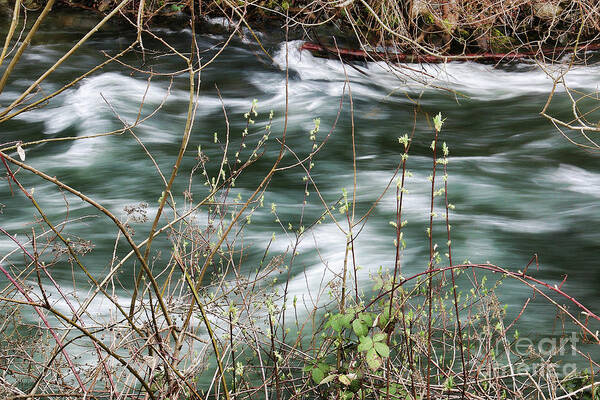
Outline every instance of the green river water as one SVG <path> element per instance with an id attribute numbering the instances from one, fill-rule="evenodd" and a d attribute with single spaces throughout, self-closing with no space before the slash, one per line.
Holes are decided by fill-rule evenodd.
<path id="1" fill-rule="evenodd" d="M 534 63 L 498 67 L 469 63 L 452 63 L 424 67 L 426 76 L 404 68 L 395 74 L 379 64 L 346 68 L 353 98 L 358 173 L 357 212 L 365 212 L 384 190 L 400 160 L 402 149 L 397 137 L 412 131 L 415 105 L 419 105 L 414 139 L 407 167 L 412 171 L 404 206 L 406 250 L 402 258 L 405 276 L 427 267 L 429 249 L 425 231 L 428 225 L 432 134 L 431 117 L 439 112 L 446 118 L 441 137 L 449 146 L 449 199 L 457 206 L 450 216 L 453 229 L 453 254 L 455 261 L 490 262 L 515 271 L 523 268 L 535 252 L 539 255 L 540 269 L 532 274 L 553 285 L 569 275 L 563 289 L 600 314 L 600 157 L 571 145 L 540 113 L 553 83 Z M 214 131 L 223 139 L 226 127 L 216 85 L 228 114 L 232 136 L 241 134 L 252 100 L 257 98 L 259 114 L 250 132 L 258 138 L 269 113 L 273 109 L 273 137 L 264 155 L 236 182 L 236 192 L 246 198 L 259 183 L 279 152 L 275 138 L 281 136 L 285 106 L 285 43 L 281 32 L 260 35 L 273 60 L 266 57 L 252 39 L 236 37 L 216 61 L 202 72 L 199 105 L 188 149 L 172 194 L 181 204 L 199 144 L 211 159 L 219 157 L 220 148 L 213 144 Z M 126 205 L 148 202 L 152 218 L 164 185 L 131 134 L 124 135 L 39 145 L 26 148 L 26 162 L 90 196 L 120 217 Z M 113 63 L 43 106 L 0 125 L 0 143 L 88 135 L 123 127 L 103 98 L 127 121 L 134 121 L 147 85 L 147 77 Z M 287 144 L 303 157 L 313 146 L 308 137 L 316 118 L 320 118 L 319 141 L 325 137 L 335 121 L 345 83 L 344 68 L 338 61 L 319 59 L 298 50 L 299 41 L 291 41 L 286 43 L 289 53 L 289 114 Z M 304 195 L 303 170 L 296 168 L 276 174 L 264 197 L 265 207 L 257 209 L 245 233 L 244 245 L 248 246 L 245 267 L 252 271 L 274 232 L 277 237 L 270 251 L 285 251 L 293 242 L 293 235 L 285 235 L 269 209 L 275 202 L 282 225 L 298 228 Z M 301 296 L 320 285 L 324 264 L 337 271 L 342 268 L 346 238 L 328 218 L 310 230 L 301 243 L 289 287 L 291 295 Z M 89 22 L 83 17 L 63 18 L 44 25 L 0 98 L 3 106 L 50 65 L 84 33 Z M 170 172 L 180 144 L 187 110 L 187 75 L 176 76 L 166 102 L 158 114 L 134 130 L 167 176 Z M 325 147 L 315 156 L 313 177 L 327 202 L 333 202 L 341 196 L 343 187 L 352 192 L 353 170 L 350 114 L 347 96 L 339 120 Z M 385 195 L 358 237 L 355 247 L 360 279 L 365 290 L 371 290 L 370 274 L 394 264 L 394 192 Z M 68 195 L 70 219 L 85 218 L 69 223 L 68 234 L 92 241 L 95 249 L 83 258 L 92 273 L 102 276 L 110 262 L 116 230 L 110 221 L 78 199 Z M 47 94 L 105 59 L 103 52 L 114 54 L 131 43 L 132 34 L 115 26 L 101 31 L 39 88 Z M 37 215 L 21 193 L 11 194 L 6 180 L 2 178 L 0 226 L 24 239 Z M 28 173 L 18 174 L 25 188 L 35 188 L 36 197 L 53 222 L 66 218 L 64 196 L 51 185 Z M 521 334 L 536 337 L 555 334 L 555 315 L 553 309 L 540 303 L 522 318 Z M 123 59 L 136 66 L 160 72 L 186 68 L 179 58 L 151 52 L 161 47 L 148 38 L 146 59 L 134 52 Z M 572 87 L 593 92 L 600 82 L 600 66 L 575 67 L 566 77 Z M 513 316 L 531 292 L 509 281 L 499 291 Z M 209 59 L 226 38 L 226 31 L 214 29 L 196 36 L 205 61 Z M 146 95 L 144 113 L 158 106 L 166 96 L 169 78 L 155 76 Z M 182 51 L 189 49 L 191 31 L 161 29 L 156 32 Z M 303 218 L 313 222 L 323 211 L 313 188 Z M 54 267 L 53 276 L 67 287 L 73 283 L 71 266 Z M 560 94 L 553 109 L 567 119 L 570 103 Z M 118 277 L 126 288 L 131 286 L 134 268 L 131 262 Z M 171 245 L 163 236 L 152 247 L 166 258 Z M 0 237 L 0 258 L 16 248 L 6 237 Z M 148 230 L 150 222 L 134 226 L 138 242 Z M 94 309 L 99 315 L 110 312 L 109 305 L 100 302 Z M 23 256 L 15 253 L 4 262 L 22 265 Z M 445 245 L 443 224 L 437 224 L 439 245 Z M 205 190 L 200 179 L 193 183 L 198 195 Z M 283 166 L 295 163 L 289 152 L 284 158 Z M 119 294 L 127 304 L 127 290 Z"/>

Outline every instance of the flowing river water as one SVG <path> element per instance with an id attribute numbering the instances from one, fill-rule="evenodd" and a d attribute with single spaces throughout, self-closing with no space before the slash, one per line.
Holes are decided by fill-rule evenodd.
<path id="1" fill-rule="evenodd" d="M 287 144 L 303 158 L 311 151 L 310 133 L 316 117 L 320 119 L 319 141 L 325 137 L 335 122 L 347 75 L 353 100 L 357 163 L 357 213 L 363 213 L 376 201 L 394 174 L 403 150 L 397 138 L 416 129 L 407 166 L 412 173 L 404 205 L 406 249 L 402 263 L 405 276 L 419 272 L 427 267 L 429 250 L 426 233 L 429 217 L 432 130 L 431 118 L 440 111 L 445 119 L 441 139 L 449 145 L 449 199 L 457 208 L 450 213 L 454 261 L 490 262 L 514 271 L 523 269 L 534 253 L 539 255 L 540 271 L 529 270 L 538 278 L 554 285 L 569 275 L 562 288 L 599 314 L 600 282 L 600 166 L 598 154 L 582 150 L 569 142 L 540 113 L 552 87 L 552 80 L 533 63 L 499 67 L 463 62 L 423 67 L 412 65 L 395 73 L 378 64 L 359 64 L 354 68 L 298 51 L 299 41 L 285 42 L 280 32 L 260 36 L 272 59 L 264 55 L 251 37 L 234 37 L 229 46 L 201 75 L 200 98 L 189 147 L 173 194 L 181 202 L 199 144 L 211 159 L 219 157 L 220 147 L 213 145 L 214 131 L 223 139 L 226 128 L 218 86 L 233 135 L 242 133 L 253 98 L 258 100 L 255 136 L 273 111 L 273 139 L 281 136 L 285 112 L 286 46 L 289 66 L 289 113 Z M 112 63 L 43 106 L 0 125 L 0 143 L 96 134 L 123 127 L 114 111 L 125 121 L 133 122 L 145 95 L 144 113 L 159 106 L 168 94 L 159 113 L 134 130 L 167 176 L 175 159 L 186 119 L 188 77 L 184 74 L 175 77 L 171 89 L 169 78 L 155 76 L 148 89 L 147 76 Z M 130 134 L 39 145 L 26 148 L 26 162 L 93 198 L 120 217 L 125 206 L 146 202 L 152 218 L 163 187 L 153 165 Z M 247 269 L 254 269 L 273 233 L 278 237 L 271 251 L 283 251 L 293 243 L 293 235 L 286 235 L 271 213 L 270 204 L 275 203 L 282 226 L 298 228 L 304 194 L 303 170 L 295 168 L 277 174 L 265 194 L 265 207 L 257 209 L 246 229 Z M 297 297 L 322 284 L 324 265 L 341 272 L 345 250 L 345 236 L 329 218 L 309 231 L 301 243 L 288 290 Z M 333 202 L 353 187 L 352 124 L 347 96 L 337 123 L 325 147 L 315 156 L 312 176 L 325 200 Z M 3 106 L 66 51 L 85 32 L 87 21 L 79 16 L 60 28 L 61 19 L 43 26 L 0 98 Z M 395 193 L 391 190 L 377 206 L 354 245 L 363 290 L 372 290 L 371 274 L 394 266 L 394 227 L 388 223 L 395 218 Z M 83 258 L 93 275 L 105 274 L 112 254 L 116 229 L 107 219 L 82 202 L 68 195 L 69 234 L 91 241 L 95 248 Z M 101 31 L 39 88 L 48 94 L 105 59 L 105 54 L 115 54 L 129 44 L 133 37 L 116 26 Z M 6 180 L 2 180 L 0 226 L 24 239 L 37 215 L 19 193 L 11 194 Z M 26 188 L 35 188 L 35 194 L 51 220 L 57 222 L 66 218 L 65 199 L 52 185 L 29 174 L 19 174 Z M 557 329 L 553 307 L 536 305 L 522 319 L 521 335 L 553 335 Z M 123 59 L 135 66 L 167 72 L 186 68 L 179 58 L 151 52 L 158 43 L 147 38 L 145 60 L 139 52 Z M 253 191 L 277 156 L 278 145 L 273 141 L 259 161 L 236 183 L 236 191 L 245 198 Z M 599 83 L 600 66 L 575 67 L 566 77 L 572 88 L 593 91 Z M 532 292 L 509 281 L 499 291 L 513 316 Z M 227 38 L 227 31 L 197 34 L 198 44 L 207 61 Z M 189 30 L 174 31 L 163 29 L 156 32 L 185 52 L 192 38 Z M 324 210 L 312 188 L 303 214 L 306 222 L 316 220 Z M 63 268 L 54 267 L 54 277 L 67 287 L 72 284 L 72 269 L 65 263 Z M 553 108 L 567 119 L 570 104 L 562 94 Z M 129 263 L 119 278 L 125 287 L 131 287 L 133 266 Z M 6 237 L 0 237 L 0 257 L 16 248 Z M 171 244 L 164 238 L 152 247 L 166 257 Z M 149 222 L 135 226 L 137 241 L 149 230 Z M 440 246 L 445 245 L 443 224 L 436 224 Z M 108 312 L 109 304 L 98 304 L 96 313 Z M 293 164 L 295 160 L 288 152 L 282 164 Z M 23 257 L 15 254 L 9 260 L 18 265 Z M 203 182 L 194 183 L 200 192 Z M 124 304 L 129 294 L 122 292 Z M 413 113 L 418 105 L 416 124 Z"/>

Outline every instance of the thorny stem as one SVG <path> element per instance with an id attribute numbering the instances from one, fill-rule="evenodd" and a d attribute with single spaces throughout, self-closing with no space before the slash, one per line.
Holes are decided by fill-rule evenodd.
<path id="1" fill-rule="evenodd" d="M 356 266 L 354 256 L 354 239 L 353 232 L 357 187 L 357 177 L 355 132 L 353 99 L 348 75 L 344 63 L 341 64 L 344 67 L 345 81 L 348 88 L 348 94 L 350 110 L 351 130 L 351 136 L 353 160 L 353 181 L 352 204 L 352 210 L 348 211 L 347 199 L 343 200 L 347 203 L 344 204 L 346 217 L 348 226 L 343 266 L 341 294 L 339 309 L 341 314 L 345 314 L 346 302 L 348 266 L 348 262 L 350 246 L 352 246 L 353 265 L 356 295 L 358 301 L 358 289 L 356 275 Z M 337 369 L 339 370 L 341 365 L 343 354 L 343 344 L 341 341 L 337 351 Z"/>
<path id="2" fill-rule="evenodd" d="M 464 353 L 463 333 L 460 318 L 460 314 L 458 308 L 458 299 L 457 288 L 455 280 L 455 273 L 453 268 L 449 271 L 451 275 L 452 289 L 454 301 L 454 307 L 458 333 L 458 340 L 460 348 L 460 354 L 463 373 L 463 381 L 461 397 L 464 400 L 467 389 L 467 371 Z M 447 156 L 445 153 L 443 158 L 444 162 L 444 191 L 445 213 L 445 219 L 447 234 L 447 241 L 449 265 L 451 267 L 453 266 L 452 257 L 451 234 L 450 232 L 451 228 L 449 221 L 448 183 L 447 162 Z"/>
<path id="3" fill-rule="evenodd" d="M 276 171 L 284 155 L 285 151 L 286 134 L 288 125 L 289 85 L 288 86 L 289 78 L 288 60 L 289 54 L 286 41 L 286 64 L 285 73 L 286 77 L 285 92 L 285 101 L 284 124 L 279 153 L 274 163 L 269 171 L 248 199 L 240 208 L 220 237 L 216 244 L 212 247 L 204 262 L 196 279 L 196 284 L 195 289 L 199 291 L 205 274 L 214 257 L 221 247 L 227 236 L 248 207 L 265 189 L 268 183 Z M 189 323 L 195 299 L 192 300 L 184 322 L 184 328 Z M 287 27 L 286 29 L 286 38 L 287 36 Z"/>
<path id="4" fill-rule="evenodd" d="M 401 167 L 402 168 L 400 185 L 396 184 L 396 238 L 394 270 L 388 310 L 389 319 L 389 323 L 393 323 L 392 318 L 394 318 L 393 309 L 395 290 L 397 279 L 402 276 L 401 259 L 400 250 L 402 246 L 401 242 L 402 236 L 402 210 L 405 190 L 406 168 L 406 164 L 410 147 L 414 136 L 416 124 L 413 124 L 413 129 L 410 137 L 404 145 L 404 152 L 402 158 Z M 404 301 L 402 299 L 401 316 L 402 328 L 404 331 L 405 346 L 407 350 L 409 364 L 409 368 L 411 372 L 411 388 L 414 399 L 417 397 L 414 379 L 414 365 L 411 348 L 409 345 L 409 337 L 406 325 Z M 389 398 L 389 378 L 386 387 L 386 398 Z M 388 346 L 391 334 L 387 336 Z M 390 366 L 391 362 L 388 358 L 388 370 Z M 416 119 L 416 109 L 415 114 Z"/>
<path id="5" fill-rule="evenodd" d="M 165 195 L 160 197 L 160 203 L 151 228 L 143 257 L 147 264 L 152 242 L 152 241 L 167 199 L 170 195 L 171 189 L 188 144 L 193 124 L 193 119 L 197 103 L 194 99 L 195 95 L 195 81 L 191 57 L 188 62 L 189 70 L 189 95 L 188 108 L 185 128 L 184 133 L 177 158 L 173 167 L 172 173 L 164 191 Z M 140 270 L 135 281 L 129 311 L 130 318 L 132 318 L 135 311 L 135 303 L 137 299 L 139 285 L 141 278 L 142 270 Z"/>
<path id="6" fill-rule="evenodd" d="M 434 130 L 434 140 L 432 144 L 433 158 L 433 163 L 431 181 L 431 197 L 430 204 L 429 227 L 428 235 L 429 239 L 429 255 L 428 270 L 432 272 L 434 260 L 433 229 L 434 207 L 435 183 L 437 160 L 437 156 L 436 152 L 437 148 L 438 132 L 437 126 Z M 432 281 L 432 274 L 428 273 L 428 292 L 427 296 L 428 306 L 428 334 L 427 347 L 427 367 L 426 398 L 429 400 L 430 396 L 432 352 L 432 308 L 433 304 Z"/>
<path id="7" fill-rule="evenodd" d="M 221 357 L 216 339 L 216 338 L 205 310 L 194 284 L 181 261 L 177 261 L 183 273 L 187 284 L 197 304 L 206 327 L 213 347 L 221 381 L 223 388 L 226 400 L 230 400 L 230 395 L 227 386 L 225 372 L 222 364 Z"/>

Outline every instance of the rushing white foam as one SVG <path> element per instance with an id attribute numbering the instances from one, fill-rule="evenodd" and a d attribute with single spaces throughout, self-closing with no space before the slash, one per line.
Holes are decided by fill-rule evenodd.
<path id="1" fill-rule="evenodd" d="M 235 27 L 238 22 L 225 17 L 210 17 L 206 19 L 207 24 L 216 25 L 222 26 L 228 29 Z"/>
<path id="2" fill-rule="evenodd" d="M 81 81 L 75 90 L 63 94 L 64 98 L 63 103 L 58 106 L 36 109 L 20 115 L 19 117 L 28 121 L 44 121 L 46 134 L 53 134 L 72 126 L 76 126 L 78 130 L 85 134 L 97 133 L 103 130 L 110 130 L 116 126 L 122 125 L 115 114 L 116 113 L 129 124 L 135 121 L 139 105 L 143 101 L 147 108 L 156 107 L 161 103 L 167 94 L 164 85 L 152 83 L 149 87 L 147 81 L 129 77 L 119 74 L 110 72 L 100 74 Z M 186 96 L 173 90 L 169 94 L 170 99 L 176 98 L 180 99 Z"/>
<path id="3" fill-rule="evenodd" d="M 396 70 L 385 64 L 377 62 L 359 63 L 355 69 L 336 60 L 314 57 L 309 51 L 299 51 L 302 41 L 291 41 L 281 45 L 274 58 L 276 65 L 283 69 L 286 64 L 286 44 L 287 46 L 289 67 L 298 73 L 301 79 L 309 81 L 319 81 L 318 84 L 345 81 L 346 74 L 353 87 L 354 92 L 369 96 L 381 96 L 394 88 L 398 90 L 419 91 L 441 87 L 450 89 L 476 99 L 485 100 L 505 99 L 535 93 L 549 93 L 552 87 L 552 80 L 546 72 L 532 64 L 513 70 L 496 68 L 492 65 L 470 62 L 451 62 L 443 64 L 408 64 L 406 68 L 400 67 Z M 567 75 L 566 81 L 573 87 L 590 89 L 597 87 L 600 65 L 582 67 L 576 66 Z M 557 76 L 565 66 L 554 66 L 548 70 L 551 75 Z M 373 84 L 376 88 L 372 89 Z"/>
<path id="4" fill-rule="evenodd" d="M 278 285 L 278 294 L 283 295 L 284 289 L 287 288 L 288 308 L 295 297 L 298 299 L 298 315 L 304 315 L 310 313 L 313 307 L 320 306 L 332 300 L 329 295 L 330 285 L 333 280 L 340 280 L 343 273 L 347 237 L 334 222 L 317 225 L 305 233 L 300 245 L 296 250 L 301 254 L 318 253 L 318 262 L 307 265 L 298 260 L 294 266 L 294 272 L 289 281 Z M 393 234 L 382 238 L 381 233 L 374 227 L 367 224 L 360 232 L 354 243 L 357 267 L 356 276 L 361 283 L 359 291 L 372 290 L 370 285 L 365 286 L 363 282 L 371 282 L 371 276 L 377 272 L 381 266 L 385 272 L 393 267 L 395 256 L 393 241 Z M 403 263 L 411 269 L 417 267 L 416 261 L 417 249 L 411 249 L 403 252 L 402 257 Z M 354 274 L 352 254 L 348 254 L 348 284 L 353 288 Z M 282 241 L 289 246 L 287 240 L 282 237 Z M 293 313 L 289 313 L 288 317 L 293 318 Z M 284 247 L 275 245 L 274 247 Z"/>
<path id="5" fill-rule="evenodd" d="M 264 33 L 255 30 L 251 31 L 246 27 L 244 23 L 240 24 L 239 20 L 235 19 L 231 19 L 226 17 L 210 17 L 205 19 L 206 23 L 210 25 L 220 26 L 224 28 L 229 31 L 234 30 L 236 26 L 240 25 L 240 32 L 243 34 L 241 39 L 243 43 L 248 44 L 255 43 L 254 35 L 259 38 L 264 37 Z M 213 37 L 217 37 L 217 35 L 209 35 Z"/>
<path id="6" fill-rule="evenodd" d="M 125 76 L 115 73 L 103 73 L 82 81 L 77 88 L 62 95 L 63 104 L 36 109 L 22 114 L 17 117 L 30 122 L 42 121 L 45 127 L 43 132 L 48 135 L 53 135 L 69 128 L 74 130 L 77 136 L 84 136 L 113 131 L 123 127 L 123 122 L 130 125 L 135 122 L 140 103 L 144 102 L 144 110 L 142 114 L 142 118 L 159 105 L 168 95 L 170 100 L 184 100 L 186 95 L 173 89 L 169 94 L 164 84 L 152 83 L 149 87 L 146 81 Z M 47 161 L 55 161 L 60 164 L 66 161 L 72 166 L 81 167 L 93 165 L 98 157 L 104 153 L 98 150 L 106 148 L 108 137 L 102 137 L 94 139 L 73 141 L 67 152 L 47 157 Z M 173 132 L 162 130 L 155 130 L 152 136 L 158 141 L 172 141 L 171 137 L 161 139 L 162 136 L 170 136 Z"/>
<path id="7" fill-rule="evenodd" d="M 568 164 L 560 164 L 558 168 L 554 172 L 552 178 L 556 185 L 567 190 L 596 197 L 600 197 L 600 175 Z"/>

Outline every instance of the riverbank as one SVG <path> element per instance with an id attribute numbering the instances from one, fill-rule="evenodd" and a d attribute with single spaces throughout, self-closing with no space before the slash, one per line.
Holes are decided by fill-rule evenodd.
<path id="1" fill-rule="evenodd" d="M 447 0 L 415 0 L 399 3 L 382 0 L 351 0 L 327 2 L 311 2 L 303 0 L 275 0 L 245 1 L 215 0 L 200 2 L 162 0 L 142 3 L 138 0 L 131 0 L 120 11 L 124 17 L 146 26 L 159 25 L 175 28 L 185 27 L 192 14 L 198 18 L 222 17 L 237 21 L 260 30 L 289 26 L 294 32 L 300 32 L 310 40 L 331 45 L 331 32 L 337 32 L 342 39 L 349 39 L 349 46 L 357 49 L 374 48 L 386 49 L 391 52 L 417 56 L 463 56 L 467 54 L 524 52 L 535 53 L 544 48 L 546 57 L 559 58 L 565 54 L 564 49 L 595 43 L 600 31 L 600 4 L 592 0 L 563 1 L 551 0 L 485 0 L 469 1 Z M 121 3 L 114 0 L 86 0 L 76 1 L 58 0 L 55 7 L 85 10 L 100 15 L 107 14 Z M 30 9 L 41 9 L 46 3 L 42 0 L 24 0 L 23 5 Z M 556 48 L 555 52 L 547 51 Z"/>

